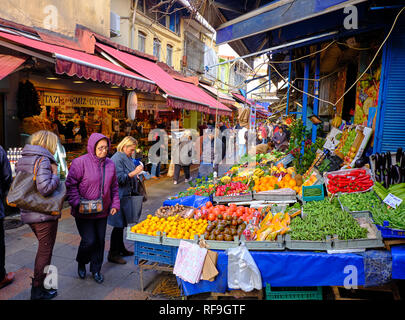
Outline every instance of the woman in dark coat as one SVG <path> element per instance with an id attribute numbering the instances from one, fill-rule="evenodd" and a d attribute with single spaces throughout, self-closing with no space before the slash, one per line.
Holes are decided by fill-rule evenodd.
<path id="1" fill-rule="evenodd" d="M 107 156 L 110 145 L 110 140 L 105 136 L 99 133 L 93 133 L 88 140 L 87 151 L 88 153 L 73 160 L 69 169 L 69 173 L 66 180 L 67 196 L 69 203 L 72 208 L 71 213 L 75 218 L 76 224 L 81 237 L 81 241 L 76 258 L 78 265 L 78 276 L 83 279 L 86 277 L 86 264 L 90 263 L 90 270 L 93 275 L 93 279 L 98 283 L 104 282 L 104 276 L 100 273 L 104 256 L 105 238 L 108 215 L 114 215 L 120 209 L 120 205 L 115 165 Z M 103 211 L 99 213 L 87 214 L 83 214 L 79 212 L 79 208 L 81 199 L 92 200 L 96 200 L 100 198 L 102 193 Z"/>
<path id="2" fill-rule="evenodd" d="M 110 250 L 108 256 L 108 261 L 120 264 L 124 264 L 127 262 L 120 256 L 132 256 L 134 253 L 126 249 L 123 241 L 124 229 L 128 224 L 137 223 L 142 209 L 143 197 L 140 193 L 140 188 L 135 188 L 141 184 L 138 176 L 143 170 L 143 164 L 135 166 L 132 156 L 136 149 L 137 142 L 132 136 L 127 136 L 121 141 L 117 147 L 117 151 L 111 159 L 114 163 L 116 167 L 116 173 L 119 187 L 120 209 L 115 215 L 108 218 L 108 224 L 113 226 L 110 242 Z"/>
<path id="3" fill-rule="evenodd" d="M 53 132 L 42 130 L 33 134 L 30 139 L 30 143 L 25 146 L 22 152 L 22 158 L 17 162 L 16 173 L 22 171 L 30 173 L 34 172 L 34 166 L 38 166 L 36 180 L 37 191 L 45 197 L 51 196 L 54 191 L 58 188 L 60 181 L 57 172 L 57 165 L 53 155 L 56 151 L 58 138 Z M 34 276 L 32 283 L 31 296 L 31 300 L 48 299 L 52 299 L 57 295 L 57 291 L 53 289 L 46 290 L 43 285 L 46 275 L 44 272 L 45 267 L 51 264 L 52 253 L 55 242 L 60 214 L 56 215 L 52 215 L 29 211 L 21 209 L 21 218 L 22 222 L 29 225 L 34 233 L 38 240 L 39 244 L 35 261 Z"/>

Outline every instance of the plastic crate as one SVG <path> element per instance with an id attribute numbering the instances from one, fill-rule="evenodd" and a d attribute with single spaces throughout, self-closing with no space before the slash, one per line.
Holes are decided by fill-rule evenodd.
<path id="1" fill-rule="evenodd" d="M 323 183 L 321 185 L 303 186 L 302 189 L 302 200 L 305 201 L 316 201 L 323 200 L 325 196 Z M 306 190 L 310 190 L 313 189 L 317 189 L 321 190 L 321 195 L 317 196 L 313 196 L 307 197 L 305 196 L 305 192 Z"/>
<path id="2" fill-rule="evenodd" d="M 141 260 L 146 260 L 151 262 L 155 262 L 170 265 L 174 265 L 175 263 L 178 248 L 173 246 L 167 246 L 159 244 L 148 243 L 136 241 L 134 243 L 134 257 L 135 255 L 134 262 L 137 266 Z"/>
<path id="3" fill-rule="evenodd" d="M 321 241 L 299 240 L 292 240 L 290 234 L 285 235 L 285 247 L 290 250 L 296 250 L 317 251 L 323 251 L 332 250 L 332 246 L 333 242 L 331 238 L 329 236 L 325 241 Z"/>
<path id="4" fill-rule="evenodd" d="M 218 203 L 228 203 L 235 202 L 250 201 L 253 199 L 252 194 L 251 192 L 248 193 L 239 195 L 231 196 L 213 196 L 213 202 Z"/>
<path id="5" fill-rule="evenodd" d="M 127 229 L 127 240 L 142 242 L 148 243 L 161 244 L 161 237 L 160 233 L 158 236 L 153 236 L 142 234 L 135 233 L 131 231 L 131 227 L 128 226 Z"/>
<path id="6" fill-rule="evenodd" d="M 376 224 L 376 226 L 381 233 L 382 237 L 382 238 L 389 239 L 405 239 L 405 230 L 399 229 L 392 229 L 387 226 L 389 222 L 385 221 L 384 222 L 385 226 L 381 226 Z"/>
<path id="7" fill-rule="evenodd" d="M 266 284 L 266 300 L 323 300 L 322 286 L 310 287 L 271 287 L 270 284 Z"/>
<path id="8" fill-rule="evenodd" d="M 255 190 L 253 193 L 253 200 L 274 201 L 289 201 L 289 202 L 293 201 L 295 202 L 297 198 L 296 193 L 282 194 L 277 190 L 273 190 L 271 191 L 266 191 L 257 193 Z"/>

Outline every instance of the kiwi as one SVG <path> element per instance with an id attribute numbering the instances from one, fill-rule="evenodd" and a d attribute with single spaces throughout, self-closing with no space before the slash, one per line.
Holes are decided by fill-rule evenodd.
<path id="1" fill-rule="evenodd" d="M 216 238 L 217 237 L 213 234 L 209 234 L 211 235 L 208 237 L 208 240 L 215 240 Z"/>
<path id="2" fill-rule="evenodd" d="M 220 234 L 216 236 L 216 240 L 219 241 L 223 241 L 224 239 L 224 235 L 222 234 Z"/>
<path id="3" fill-rule="evenodd" d="M 233 241 L 233 236 L 228 234 L 225 234 L 224 236 L 224 240 L 227 241 Z"/>

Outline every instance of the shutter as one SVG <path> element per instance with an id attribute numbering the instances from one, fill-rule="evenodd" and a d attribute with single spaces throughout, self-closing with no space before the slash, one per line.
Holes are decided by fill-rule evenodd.
<path id="1" fill-rule="evenodd" d="M 396 152 L 399 147 L 405 148 L 405 18 L 401 17 L 394 29 L 387 44 L 387 50 L 385 59 L 383 60 L 384 66 L 383 82 L 380 119 L 377 142 L 378 140 L 377 152 L 388 152 L 386 151 Z"/>

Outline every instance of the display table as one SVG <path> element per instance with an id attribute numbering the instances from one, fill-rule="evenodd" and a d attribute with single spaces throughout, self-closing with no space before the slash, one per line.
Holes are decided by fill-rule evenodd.
<path id="1" fill-rule="evenodd" d="M 331 254 L 324 252 L 290 251 L 277 252 L 265 251 L 250 251 L 261 273 L 264 288 L 268 282 L 272 287 L 295 287 L 318 286 L 343 286 L 345 283 L 345 277 L 355 277 L 353 270 L 357 270 L 358 286 L 364 286 L 365 282 L 364 261 L 363 255 L 359 253 Z M 224 293 L 229 290 L 227 283 L 227 273 L 228 257 L 224 251 L 215 250 L 218 254 L 217 268 L 219 273 L 214 282 L 202 281 L 196 284 L 191 284 L 178 278 L 179 285 L 181 284 L 183 293 L 187 296 L 207 292 L 217 292 Z M 392 279 L 405 279 L 405 246 L 393 247 L 392 253 Z"/>

